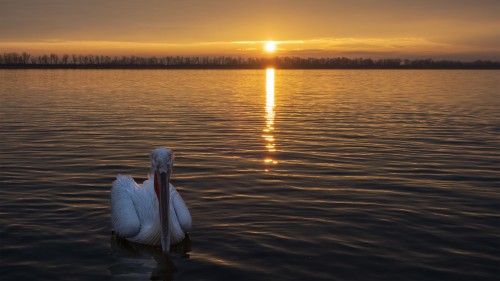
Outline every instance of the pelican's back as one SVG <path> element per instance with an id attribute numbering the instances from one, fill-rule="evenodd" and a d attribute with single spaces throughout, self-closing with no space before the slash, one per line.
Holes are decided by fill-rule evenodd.
<path id="1" fill-rule="evenodd" d="M 140 186 L 129 176 L 118 175 L 111 190 L 111 220 L 113 228 L 118 235 L 131 241 L 151 245 L 159 245 L 159 225 L 158 204 L 153 188 L 146 184 L 151 182 L 146 181 L 144 185 Z"/>
<path id="2" fill-rule="evenodd" d="M 111 220 L 113 228 L 118 235 L 131 241 L 149 245 L 160 245 L 161 228 L 159 214 L 159 205 L 157 197 L 155 193 L 153 179 L 146 180 L 142 185 L 138 185 L 131 176 L 118 175 L 111 190 Z M 182 198 L 173 185 L 170 184 L 170 213 L 169 220 L 171 239 L 171 244 L 175 244 L 180 242 L 185 238 L 185 233 L 191 229 L 192 225 L 192 219 L 189 211 Z"/>

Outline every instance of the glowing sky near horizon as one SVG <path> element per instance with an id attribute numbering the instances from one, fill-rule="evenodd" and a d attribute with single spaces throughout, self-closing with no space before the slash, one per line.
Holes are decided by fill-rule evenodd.
<path id="1" fill-rule="evenodd" d="M 120 55 L 211 55 L 256 56 L 270 55 L 264 48 L 267 41 L 275 41 L 279 48 L 271 55 L 287 56 L 316 57 L 336 56 L 381 58 L 386 57 L 464 59 L 500 59 L 500 0 L 383 0 L 379 1 L 365 0 L 338 1 L 330 0 L 263 0 L 241 1 L 219 0 L 147 0 L 143 1 L 127 0 L 20 0 L 16 1 L 0 0 L 0 52 L 65 53 Z"/>

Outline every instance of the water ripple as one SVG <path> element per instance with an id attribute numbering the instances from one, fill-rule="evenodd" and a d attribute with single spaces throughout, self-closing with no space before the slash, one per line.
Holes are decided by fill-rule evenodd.
<path id="1" fill-rule="evenodd" d="M 0 211 L 1 255 L 0 280 L 139 280 L 152 278 L 186 280 L 497 280 L 499 275 L 500 222 L 500 145 L 498 71 L 287 71 L 283 70 L 267 71 L 154 71 L 150 70 L 74 71 L 0 70 Z M 111 236 L 108 210 L 110 185 L 117 173 L 132 174 L 137 181 L 144 181 L 149 171 L 148 153 L 155 145 L 175 148 L 176 160 L 173 181 L 190 208 L 194 219 L 191 253 L 173 253 L 170 262 L 160 257 L 156 248 L 125 244 Z"/>

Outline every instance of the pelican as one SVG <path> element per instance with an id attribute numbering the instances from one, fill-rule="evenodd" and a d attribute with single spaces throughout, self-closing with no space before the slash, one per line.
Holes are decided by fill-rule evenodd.
<path id="1" fill-rule="evenodd" d="M 151 165 L 151 172 L 142 185 L 136 183 L 132 177 L 127 175 L 118 175 L 111 189 L 111 199 L 110 203 L 112 227 L 117 235 L 130 241 L 147 245 L 161 246 L 164 253 L 168 253 L 171 245 L 177 244 L 183 240 L 186 232 L 190 231 L 192 224 L 191 215 L 181 196 L 170 182 L 170 177 L 173 167 L 174 155 L 171 149 L 165 148 L 156 148 L 150 153 Z"/>

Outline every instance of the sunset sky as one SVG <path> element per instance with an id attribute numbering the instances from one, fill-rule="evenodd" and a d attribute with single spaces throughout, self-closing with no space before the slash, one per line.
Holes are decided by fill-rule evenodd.
<path id="1" fill-rule="evenodd" d="M 385 58 L 389 57 L 412 58 L 459 59 L 465 60 L 480 59 L 500 60 L 500 0 L 354 0 L 346 1 L 324 0 L 258 0 L 246 1 L 224 0 L 69 0 L 0 0 L 0 53 L 26 51 L 34 54 L 49 53 L 124 55 L 194 55 L 263 56 L 265 43 L 270 40 L 276 41 L 276 49 L 272 55 L 310 57 L 331 57 L 335 56 Z"/>

